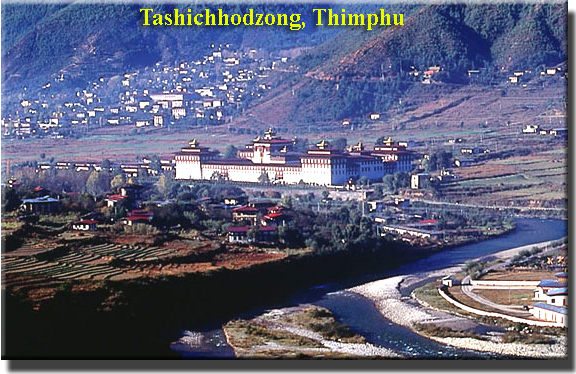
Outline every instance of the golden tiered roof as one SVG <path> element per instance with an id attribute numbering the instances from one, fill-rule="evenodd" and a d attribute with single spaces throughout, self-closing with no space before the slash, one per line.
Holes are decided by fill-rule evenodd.
<path id="1" fill-rule="evenodd" d="M 356 144 L 358 145 L 353 146 L 352 149 L 356 151 L 360 151 L 364 150 L 364 146 L 361 140 Z"/>
<path id="2" fill-rule="evenodd" d="M 267 131 L 264 134 L 264 139 L 269 140 L 274 139 L 276 137 L 276 133 L 273 131 L 272 127 L 269 127 Z"/>

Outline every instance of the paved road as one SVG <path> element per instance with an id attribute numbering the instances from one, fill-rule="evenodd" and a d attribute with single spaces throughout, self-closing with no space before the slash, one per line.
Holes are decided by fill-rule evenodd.
<path id="1" fill-rule="evenodd" d="M 486 205 L 461 203 L 446 202 L 430 200 L 414 198 L 411 200 L 421 202 L 432 205 L 444 205 L 460 207 L 474 208 L 497 209 L 513 209 L 528 210 L 551 211 L 566 211 L 566 208 L 539 207 L 532 207 L 512 206 Z"/>
<path id="2" fill-rule="evenodd" d="M 519 317 L 526 318 L 531 317 L 531 314 L 524 310 L 523 310 L 522 306 L 506 305 L 493 302 L 473 292 L 474 289 L 479 289 L 481 288 L 469 285 L 465 285 L 464 283 L 469 282 L 469 275 L 463 281 L 462 289 L 463 293 L 477 302 L 497 310 L 504 313 Z M 481 287 L 483 290 L 489 287 Z M 506 292 L 504 289 L 502 292 Z"/>

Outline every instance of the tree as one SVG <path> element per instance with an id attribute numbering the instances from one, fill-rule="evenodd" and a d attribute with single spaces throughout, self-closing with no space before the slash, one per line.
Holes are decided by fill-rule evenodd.
<path id="1" fill-rule="evenodd" d="M 247 237 L 249 241 L 256 242 L 258 237 L 259 229 L 259 227 L 254 225 L 255 226 L 251 226 L 247 233 Z"/>
<path id="2" fill-rule="evenodd" d="M 377 198 L 381 198 L 384 194 L 384 189 L 382 185 L 378 184 L 376 185 L 374 185 L 374 194 L 376 197 Z"/>
<path id="3" fill-rule="evenodd" d="M 442 150 L 439 154 L 438 159 L 439 157 L 439 167 L 442 168 L 450 168 L 452 165 L 452 153 L 444 150 Z"/>
<path id="4" fill-rule="evenodd" d="M 151 161 L 149 166 L 151 170 L 153 170 L 157 172 L 160 172 L 162 169 L 161 162 L 160 158 L 156 155 L 155 155 L 151 157 Z"/>
<path id="5" fill-rule="evenodd" d="M 238 148 L 233 145 L 228 145 L 225 149 L 224 156 L 223 156 L 225 159 L 236 158 L 238 153 Z"/>
<path id="6" fill-rule="evenodd" d="M 278 229 L 278 238 L 280 242 L 284 244 L 288 247 L 295 247 L 303 245 L 303 239 L 301 234 L 299 230 L 289 226 L 279 226 Z"/>
<path id="7" fill-rule="evenodd" d="M 99 194 L 100 190 L 99 185 L 99 173 L 96 171 L 92 171 L 89 176 L 86 182 L 86 191 L 91 194 L 95 195 Z"/>
<path id="8" fill-rule="evenodd" d="M 263 170 L 261 174 L 258 178 L 258 182 L 261 184 L 266 184 L 270 183 L 269 177 L 266 171 Z"/>
<path id="9" fill-rule="evenodd" d="M 425 170 L 428 172 L 436 171 L 437 169 L 438 158 L 436 154 L 437 153 L 431 153 L 428 161 L 425 165 Z"/>
<path id="10" fill-rule="evenodd" d="M 342 137 L 335 139 L 331 142 L 332 148 L 336 149 L 337 150 L 343 150 L 346 148 L 347 144 L 347 139 Z"/>
<path id="11" fill-rule="evenodd" d="M 164 174 L 162 175 L 161 175 L 157 183 L 156 184 L 158 191 L 164 198 L 168 198 L 170 195 L 172 191 L 172 186 L 173 186 L 172 182 L 168 176 Z"/>
<path id="12" fill-rule="evenodd" d="M 302 153 L 304 153 L 308 150 L 309 146 L 310 143 L 308 139 L 304 138 L 299 138 L 295 140 L 294 149 L 294 151 Z"/>
<path id="13" fill-rule="evenodd" d="M 405 188 L 409 186 L 410 184 L 410 176 L 405 172 L 397 172 L 394 176 L 394 184 L 395 190 L 397 190 L 401 188 Z"/>
<path id="14" fill-rule="evenodd" d="M 293 200 L 291 196 L 289 195 L 284 195 L 282 199 L 282 205 L 289 209 L 293 209 Z"/>
<path id="15" fill-rule="evenodd" d="M 383 177 L 383 184 L 385 189 L 389 191 L 394 191 L 395 187 L 395 178 L 393 174 L 388 174 Z"/>
<path id="16" fill-rule="evenodd" d="M 357 180 L 356 184 L 362 186 L 368 186 L 369 184 L 369 180 L 366 176 L 362 176 Z"/>
<path id="17" fill-rule="evenodd" d="M 154 216 L 153 223 L 158 226 L 167 227 L 175 226 L 179 225 L 182 227 L 187 228 L 191 226 L 190 220 L 184 213 L 181 207 L 178 204 L 173 203 L 160 207 L 154 207 L 153 210 Z"/>
<path id="18" fill-rule="evenodd" d="M 116 174 L 112 179 L 110 183 L 110 185 L 112 189 L 116 189 L 121 186 L 125 183 L 124 176 L 121 174 Z"/>
<path id="19" fill-rule="evenodd" d="M 221 183 L 225 181 L 225 177 L 219 172 L 215 171 L 211 176 L 211 180 L 216 182 Z"/>
<path id="20" fill-rule="evenodd" d="M 4 191 L 2 198 L 2 205 L 3 211 L 12 211 L 18 208 L 21 202 L 21 201 L 16 192 L 14 188 L 10 188 L 6 189 L 3 189 Z"/>
<path id="21" fill-rule="evenodd" d="M 111 163 L 109 159 L 106 158 L 102 160 L 101 166 L 103 170 L 109 170 L 111 165 Z"/>
<path id="22" fill-rule="evenodd" d="M 452 165 L 453 159 L 452 161 L 453 156 L 452 153 L 444 150 L 439 150 L 430 154 L 430 159 L 424 165 L 425 170 L 429 172 L 431 171 L 435 171 L 442 168 L 450 168 Z"/>

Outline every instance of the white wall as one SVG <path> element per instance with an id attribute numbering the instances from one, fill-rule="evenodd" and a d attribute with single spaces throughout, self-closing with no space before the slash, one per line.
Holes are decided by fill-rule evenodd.
<path id="1" fill-rule="evenodd" d="M 179 160 L 177 157 L 176 162 L 176 167 L 175 165 L 176 172 L 175 179 L 189 179 L 198 180 L 202 179 L 202 173 L 200 165 L 200 161 L 196 160 Z"/>

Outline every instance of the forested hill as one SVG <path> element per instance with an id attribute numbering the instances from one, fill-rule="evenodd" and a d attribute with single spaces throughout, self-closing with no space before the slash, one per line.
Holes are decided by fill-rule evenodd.
<path id="1" fill-rule="evenodd" d="M 567 4 L 523 4 L 501 3 L 490 5 L 458 4 L 436 5 L 423 5 L 412 8 L 406 7 L 403 26 L 393 26 L 372 32 L 353 27 L 346 27 L 340 34 L 299 56 L 295 62 L 301 67 L 298 76 L 292 77 L 280 87 L 282 91 L 272 92 L 260 107 L 255 108 L 253 116 L 269 121 L 273 119 L 281 123 L 333 123 L 348 118 L 365 118 L 371 112 L 386 113 L 401 102 L 411 102 L 427 94 L 431 101 L 469 84 L 494 86 L 508 82 L 508 76 L 516 70 L 530 72 L 522 78 L 524 82 L 548 67 L 564 63 L 567 58 Z M 441 71 L 432 78 L 432 85 L 423 85 L 423 74 L 432 66 L 441 66 Z M 271 108 L 282 108 L 280 115 L 270 116 Z M 468 94 L 463 91 L 456 101 L 466 98 Z M 478 76 L 469 76 L 469 69 L 478 72 Z M 290 96 L 281 92 L 294 92 Z"/>
<path id="2" fill-rule="evenodd" d="M 301 65 L 312 74 L 322 78 L 355 77 L 378 77 L 397 74 L 413 66 L 424 68 L 433 65 L 440 65 L 453 74 L 465 73 L 468 69 L 489 68 L 510 70 L 549 64 L 556 64 L 566 60 L 567 52 L 566 4 L 521 4 L 504 3 L 491 5 L 471 5 L 461 4 L 439 5 L 425 5 L 405 18 L 404 25 L 386 28 L 377 34 L 348 28 L 338 37 L 328 41 L 300 58 Z"/>

